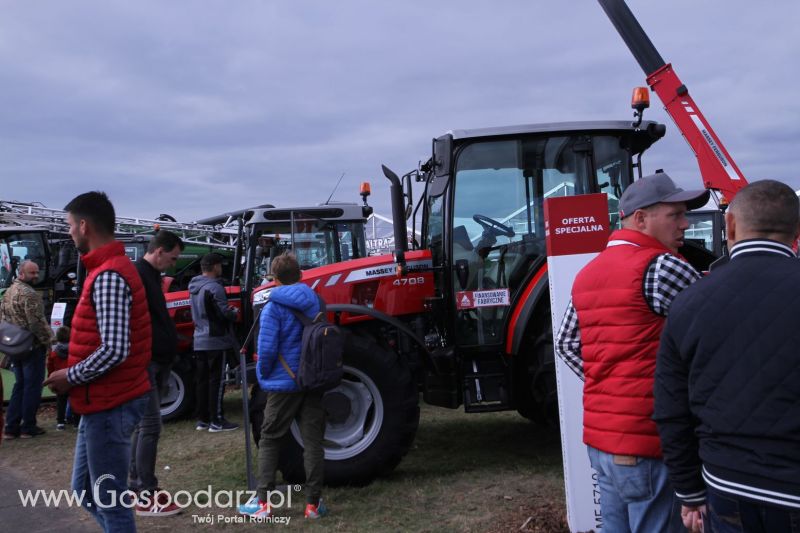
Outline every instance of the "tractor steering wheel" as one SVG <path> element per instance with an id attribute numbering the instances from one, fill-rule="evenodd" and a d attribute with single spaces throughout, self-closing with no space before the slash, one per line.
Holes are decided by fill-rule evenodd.
<path id="1" fill-rule="evenodd" d="M 478 214 L 473 215 L 473 220 L 484 228 L 488 232 L 501 236 L 511 238 L 515 236 L 515 232 L 512 228 L 501 223 L 484 215 Z"/>

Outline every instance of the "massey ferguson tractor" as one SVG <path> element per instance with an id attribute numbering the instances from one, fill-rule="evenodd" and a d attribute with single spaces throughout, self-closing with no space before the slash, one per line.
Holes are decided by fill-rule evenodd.
<path id="1" fill-rule="evenodd" d="M 624 121 L 559 123 L 451 131 L 432 140 L 432 156 L 424 165 L 400 178 L 384 166 L 384 173 L 390 181 L 396 250 L 392 256 L 371 257 L 304 271 L 303 280 L 326 300 L 329 317 L 349 332 L 343 383 L 323 397 L 328 417 L 325 439 L 325 479 L 328 484 L 363 484 L 394 469 L 412 445 L 419 422 L 418 398 L 432 405 L 478 413 L 513 409 L 537 423 L 551 423 L 558 417 L 545 241 L 544 199 L 551 197 L 605 192 L 612 228 L 618 224 L 618 201 L 625 188 L 642 175 L 642 154 L 667 131 L 664 125 L 642 120 L 642 111 L 650 104 L 647 88 L 634 92 L 635 123 Z M 662 60 L 622 0 L 599 0 L 648 75 L 648 79 L 697 156 L 705 186 L 715 192 L 715 198 L 729 200 L 747 183 L 670 66 Z M 293 483 L 303 478 L 300 434 L 295 424 L 283 450 L 281 468 L 286 480 Z M 703 271 L 713 259 L 706 246 L 680 252 Z M 256 288 L 251 302 L 256 309 L 266 304 L 272 285 Z M 406 226 L 421 220 L 421 239 L 409 241 Z M 413 203 L 412 181 L 423 188 L 417 204 Z M 714 239 L 722 234 L 714 217 Z"/>
<path id="2" fill-rule="evenodd" d="M 396 254 L 370 257 L 304 271 L 303 280 L 325 299 L 329 313 L 349 332 L 344 382 L 325 396 L 328 425 L 326 433 L 326 483 L 365 483 L 395 467 L 411 446 L 419 423 L 419 392 L 427 404 L 476 412 L 516 409 L 524 416 L 543 423 L 557 419 L 557 409 L 547 272 L 543 202 L 546 197 L 605 192 L 609 199 L 609 211 L 616 219 L 618 197 L 641 170 L 641 154 L 666 133 L 663 125 L 652 122 L 632 123 L 611 121 L 521 126 L 448 132 L 434 140 L 431 160 L 401 180 L 388 169 L 383 169 L 391 182 Z M 290 482 L 303 477 L 298 430 L 294 427 L 281 469 Z M 406 219 L 412 213 L 412 180 L 422 184 L 422 193 L 415 209 L 421 220 L 421 240 L 407 247 Z M 256 310 L 269 299 L 270 284 L 255 290 L 252 300 Z"/>

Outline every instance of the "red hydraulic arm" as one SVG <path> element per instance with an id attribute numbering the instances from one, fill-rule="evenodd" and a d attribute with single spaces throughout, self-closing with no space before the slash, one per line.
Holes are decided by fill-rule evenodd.
<path id="1" fill-rule="evenodd" d="M 597 0 L 607 15 L 647 76 L 647 83 L 663 102 L 666 110 L 679 129 L 696 156 L 705 188 L 719 191 L 729 203 L 738 191 L 746 185 L 747 181 L 709 124 L 689 93 L 687 88 L 680 80 L 671 65 L 664 61 L 626 4 L 624 0 Z"/>

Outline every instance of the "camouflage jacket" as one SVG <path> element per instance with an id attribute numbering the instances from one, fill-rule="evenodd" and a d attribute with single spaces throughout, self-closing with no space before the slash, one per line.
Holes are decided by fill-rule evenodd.
<path id="1" fill-rule="evenodd" d="M 41 295 L 34 290 L 31 286 L 17 279 L 5 293 L 0 304 L 0 319 L 24 328 L 32 332 L 40 344 L 49 347 L 52 341 L 52 332 L 48 322 L 44 315 L 44 310 Z"/>

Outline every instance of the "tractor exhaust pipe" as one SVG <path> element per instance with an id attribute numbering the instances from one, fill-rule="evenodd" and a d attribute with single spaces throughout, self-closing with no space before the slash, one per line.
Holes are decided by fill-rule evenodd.
<path id="1" fill-rule="evenodd" d="M 395 248 L 393 253 L 394 259 L 400 270 L 401 275 L 405 275 L 406 271 L 405 252 L 407 249 L 407 236 L 403 189 L 399 177 L 391 170 L 384 165 L 381 166 L 384 174 L 391 183 L 390 190 Z"/>

